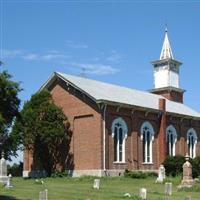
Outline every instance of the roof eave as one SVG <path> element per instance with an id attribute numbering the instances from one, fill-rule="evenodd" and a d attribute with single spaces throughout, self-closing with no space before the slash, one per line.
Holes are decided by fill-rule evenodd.
<path id="1" fill-rule="evenodd" d="M 124 108 L 128 108 L 142 111 L 148 111 L 146 110 L 156 113 L 160 113 L 160 110 L 146 107 L 141 107 L 136 105 L 132 105 L 118 102 L 111 101 L 100 99 L 99 101 L 98 99 L 96 103 L 99 104 L 103 104 L 101 103 L 113 106 L 119 106 Z"/>
<path id="2" fill-rule="evenodd" d="M 96 98 L 92 96 L 77 86 L 65 78 L 61 75 L 59 73 L 55 72 L 55 73 L 57 76 L 58 77 L 65 82 L 70 85 L 74 88 L 76 89 L 87 96 L 95 102 L 97 102 Z"/>
<path id="3" fill-rule="evenodd" d="M 55 82 L 56 78 L 59 78 L 69 85 L 70 85 L 79 91 L 87 96 L 91 99 L 96 102 L 97 100 L 92 96 L 87 93 L 83 90 L 78 87 L 68 80 L 63 77 L 63 76 L 56 72 L 54 72 L 49 78 L 40 88 L 38 92 L 42 91 L 43 90 L 48 88 L 53 82 L 54 80 Z"/>
<path id="4" fill-rule="evenodd" d="M 56 78 L 57 76 L 55 71 L 48 79 L 40 88 L 38 91 L 39 92 L 40 92 L 45 89 L 47 89 L 47 88 Z"/>
<path id="5" fill-rule="evenodd" d="M 176 113 L 171 112 L 167 112 L 168 115 L 170 115 L 182 118 L 183 119 L 190 119 L 200 121 L 200 117 L 188 115 Z"/>
<path id="6" fill-rule="evenodd" d="M 172 62 L 170 61 L 177 63 L 178 65 L 182 65 L 183 63 L 177 60 L 171 58 L 167 58 L 165 59 L 152 61 L 151 64 L 155 65 L 156 64 L 160 64 L 166 62 Z"/>

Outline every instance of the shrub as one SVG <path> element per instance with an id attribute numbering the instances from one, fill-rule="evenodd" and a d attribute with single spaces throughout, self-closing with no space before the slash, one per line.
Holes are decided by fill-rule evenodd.
<path id="1" fill-rule="evenodd" d="M 183 169 L 182 167 L 185 161 L 185 158 L 186 157 L 178 155 L 180 156 L 173 156 L 175 157 L 169 156 L 167 157 L 163 163 L 164 166 L 166 171 L 166 175 L 171 176 L 176 176 L 182 174 Z M 189 161 L 192 165 L 192 170 L 193 178 L 195 178 L 200 177 L 200 158 L 199 156 L 193 159 L 190 159 Z"/>
<path id="2" fill-rule="evenodd" d="M 182 174 L 182 167 L 185 161 L 185 160 L 184 156 L 178 155 L 173 157 L 172 156 L 168 156 L 163 163 L 164 166 L 166 171 L 166 175 L 170 176 L 174 176 L 172 177 Z"/>
<path id="3" fill-rule="evenodd" d="M 124 173 L 124 177 L 127 177 L 139 179 L 144 179 L 148 177 L 157 176 L 157 173 L 152 172 L 148 172 L 136 171 L 131 171 L 127 169 L 126 169 Z"/>
<path id="4" fill-rule="evenodd" d="M 65 172 L 56 171 L 50 176 L 54 178 L 59 177 L 67 177 L 68 175 L 68 174 L 65 170 Z"/>
<path id="5" fill-rule="evenodd" d="M 191 160 L 192 168 L 193 177 L 196 178 L 200 176 L 200 157 L 199 156 Z"/>

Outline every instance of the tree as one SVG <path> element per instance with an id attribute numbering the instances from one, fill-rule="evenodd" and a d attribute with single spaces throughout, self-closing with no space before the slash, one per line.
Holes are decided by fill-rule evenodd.
<path id="1" fill-rule="evenodd" d="M 70 126 L 66 116 L 63 114 L 62 109 L 56 106 L 53 101 L 50 93 L 46 91 L 42 91 L 37 93 L 31 97 L 30 101 L 26 102 L 21 112 L 14 125 L 12 134 L 13 134 L 19 143 L 23 144 L 25 148 L 33 151 L 33 169 L 41 170 L 45 170 L 49 176 L 59 167 L 62 172 L 65 168 L 65 167 L 69 149 L 69 144 L 71 137 L 71 133 L 69 127 Z"/>
<path id="2" fill-rule="evenodd" d="M 16 153 L 17 147 L 15 142 L 10 136 L 9 131 L 12 125 L 13 119 L 17 116 L 19 112 L 20 100 L 18 97 L 18 94 L 21 90 L 18 83 L 11 80 L 12 76 L 5 71 L 4 71 L 0 73 L 0 152 L 1 154 L 2 150 L 5 152 L 7 159 L 11 155 L 16 155 Z"/>

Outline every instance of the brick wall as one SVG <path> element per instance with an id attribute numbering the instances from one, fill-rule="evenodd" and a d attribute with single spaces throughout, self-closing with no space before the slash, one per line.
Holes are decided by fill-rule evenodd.
<path id="1" fill-rule="evenodd" d="M 102 145 L 101 141 L 102 135 L 102 130 L 101 115 L 97 106 L 87 97 L 83 94 L 73 88 L 68 86 L 62 81 L 56 81 L 51 88 L 51 93 L 55 103 L 59 106 L 62 107 L 65 114 L 68 118 L 71 125 L 72 135 L 72 141 L 70 147 L 70 152 L 73 156 L 74 168 L 75 170 L 99 169 L 101 168 L 102 154 Z"/>
<path id="2" fill-rule="evenodd" d="M 183 103 L 183 92 L 173 91 L 175 90 L 170 90 L 170 91 L 166 89 L 167 90 L 161 90 L 153 91 L 152 93 L 164 96 L 166 98 L 172 101 Z"/>
<path id="3" fill-rule="evenodd" d="M 163 161 L 167 154 L 166 149 L 161 149 L 167 145 L 165 136 L 166 132 L 166 128 L 164 127 L 162 131 L 162 136 L 160 131 L 161 125 L 162 115 L 158 113 L 151 112 L 147 114 L 148 112 L 136 110 L 133 114 L 131 109 L 117 108 L 119 107 L 110 106 L 107 108 L 106 119 L 106 135 L 107 133 L 106 142 L 106 168 L 109 170 L 117 169 L 116 170 L 124 169 L 141 170 L 156 170 Z M 198 121 L 186 119 L 183 120 L 181 117 L 173 117 L 166 113 L 165 119 L 166 127 L 172 125 L 176 128 L 177 134 L 176 151 L 176 155 L 185 155 L 187 151 L 187 131 L 192 127 L 195 129 L 198 135 L 197 153 L 200 157 L 200 122 Z M 117 117 L 122 117 L 127 124 L 128 128 L 128 136 L 125 143 L 125 163 L 114 163 L 114 140 L 112 137 L 112 131 L 111 129 L 112 123 Z M 141 125 L 146 121 L 151 123 L 153 127 L 155 132 L 153 144 L 152 148 L 153 154 L 153 164 L 143 164 L 143 149 L 142 142 L 140 136 L 140 131 Z"/>

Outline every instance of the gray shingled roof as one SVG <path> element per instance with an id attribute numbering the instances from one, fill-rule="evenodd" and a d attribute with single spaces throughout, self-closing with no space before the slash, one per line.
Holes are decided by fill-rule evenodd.
<path id="1" fill-rule="evenodd" d="M 116 102 L 114 103 L 126 104 L 132 106 L 137 106 L 143 108 L 148 108 L 156 110 L 160 109 L 158 107 L 159 98 L 164 98 L 163 96 L 149 93 L 150 92 L 141 91 L 124 87 L 119 86 L 98 81 L 71 75 L 66 74 L 58 72 L 54 73 L 61 78 L 86 94 L 98 102 L 101 101 Z M 175 113 L 181 115 L 192 116 L 190 117 L 200 118 L 200 113 L 197 112 L 185 105 L 181 103 L 174 102 L 166 99 L 166 111 L 171 113 Z"/>

